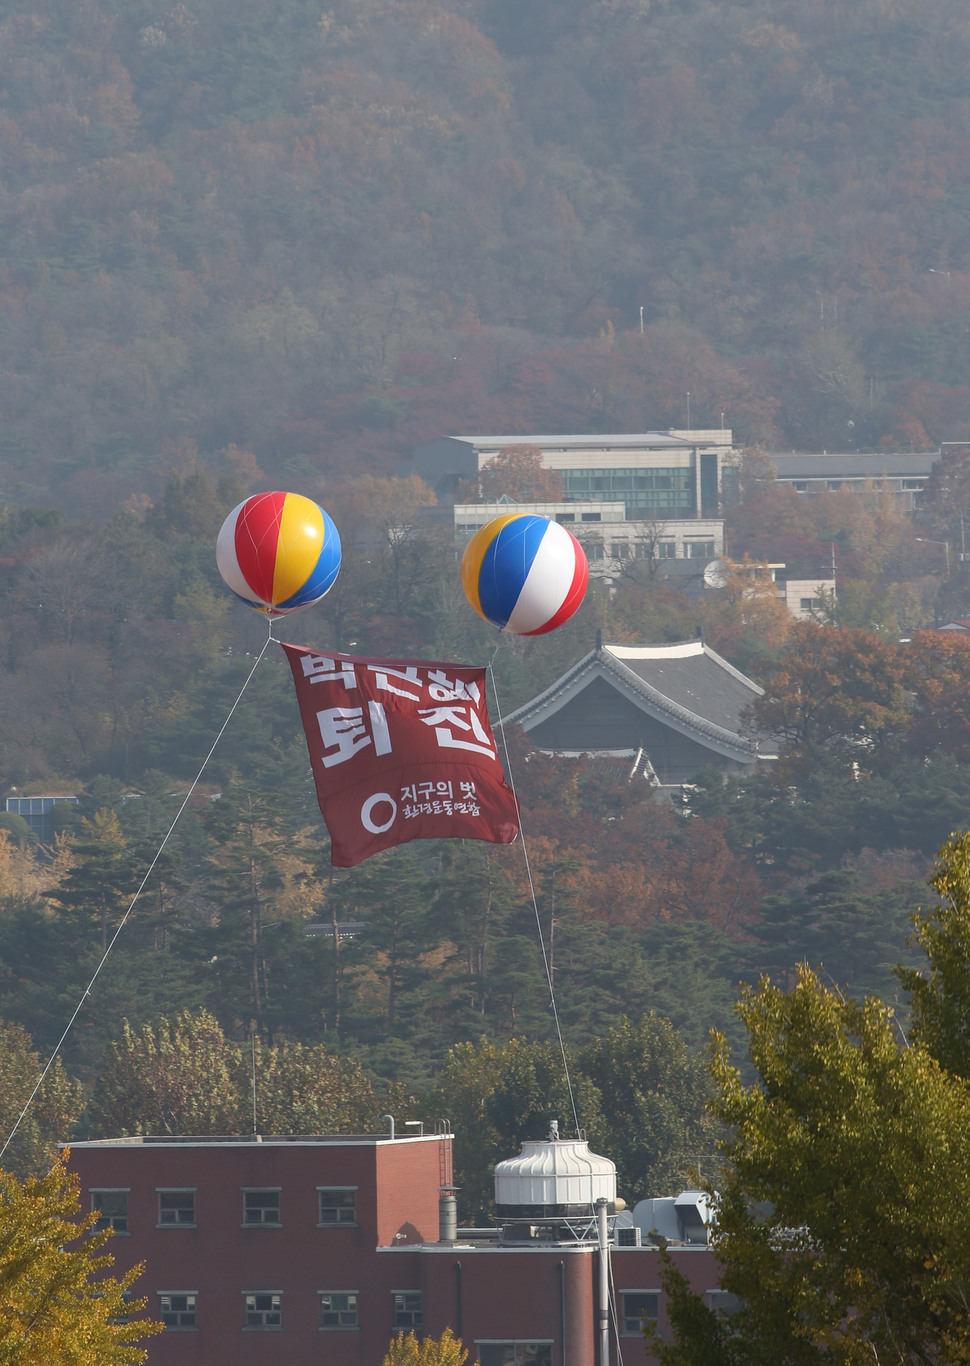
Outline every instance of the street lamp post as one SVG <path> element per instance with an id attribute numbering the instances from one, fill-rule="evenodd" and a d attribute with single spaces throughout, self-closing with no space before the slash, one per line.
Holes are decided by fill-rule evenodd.
<path id="1" fill-rule="evenodd" d="M 944 548 L 945 554 L 946 577 L 949 578 L 950 574 L 949 549 L 949 544 L 945 541 L 934 540 L 927 538 L 916 537 L 913 539 L 920 543 L 925 543 L 939 545 Z"/>

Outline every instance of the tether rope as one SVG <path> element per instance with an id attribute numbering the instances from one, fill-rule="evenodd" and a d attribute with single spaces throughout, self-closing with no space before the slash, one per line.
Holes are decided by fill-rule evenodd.
<path id="1" fill-rule="evenodd" d="M 239 693 L 174 818 L 106 949 L 48 1061 L 0 1151 L 0 1163 L 4 1156 L 78 1017 L 114 946 L 129 918 L 174 830 L 246 691 L 269 645 L 274 639 L 272 631 L 273 619 L 269 617 L 267 637 Z"/>
<path id="2" fill-rule="evenodd" d="M 554 985 L 545 944 L 530 861 L 519 806 L 502 713 L 492 663 L 488 665 L 505 756 L 506 767 L 520 825 L 519 831 L 535 917 L 537 932 L 545 974 L 550 996 L 550 1005 L 553 1013 L 576 1134 L 580 1135 L 580 1126 L 555 994 Z"/>

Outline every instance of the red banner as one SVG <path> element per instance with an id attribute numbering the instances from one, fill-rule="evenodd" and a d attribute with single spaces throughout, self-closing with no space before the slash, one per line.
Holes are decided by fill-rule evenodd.
<path id="1" fill-rule="evenodd" d="M 519 832 L 514 796 L 506 782 L 487 714 L 484 669 L 430 661 L 372 659 L 318 652 L 283 643 L 293 675 L 320 807 L 332 840 L 332 865 L 347 868 L 382 850 L 419 838 L 469 838 L 510 844 Z"/>

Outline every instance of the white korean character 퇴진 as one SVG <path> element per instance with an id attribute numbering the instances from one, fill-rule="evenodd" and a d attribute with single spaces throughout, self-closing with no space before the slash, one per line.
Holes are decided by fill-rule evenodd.
<path id="1" fill-rule="evenodd" d="M 359 751 L 373 743 L 376 755 L 385 755 L 391 752 L 391 742 L 384 710 L 380 703 L 369 701 L 367 705 L 367 721 L 363 708 L 331 708 L 317 712 L 317 719 L 325 750 L 336 750 L 323 755 L 323 765 L 328 768 L 348 761 Z"/>

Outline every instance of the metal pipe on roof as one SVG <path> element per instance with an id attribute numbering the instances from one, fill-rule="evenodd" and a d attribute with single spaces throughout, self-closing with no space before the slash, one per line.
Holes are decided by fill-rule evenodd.
<path id="1" fill-rule="evenodd" d="M 600 1351 L 599 1366 L 609 1366 L 609 1269 L 608 1202 L 604 1196 L 596 1200 L 596 1209 L 599 1255 L 599 1283 L 598 1312 Z"/>

